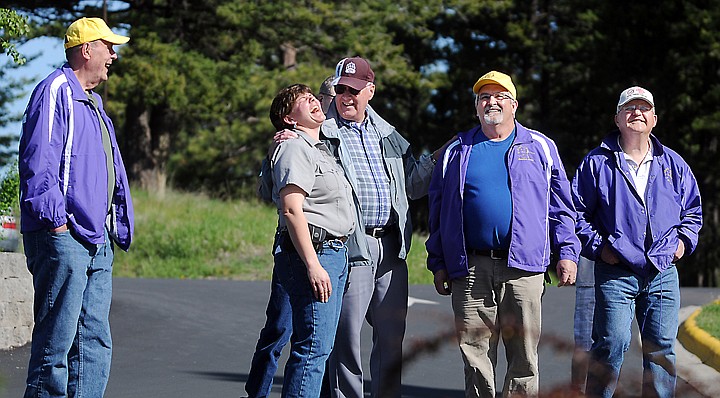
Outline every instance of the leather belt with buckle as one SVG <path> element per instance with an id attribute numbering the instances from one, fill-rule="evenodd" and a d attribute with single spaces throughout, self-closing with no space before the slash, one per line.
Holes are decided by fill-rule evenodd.
<path id="1" fill-rule="evenodd" d="M 471 255 L 476 255 L 489 257 L 494 260 L 500 260 L 508 258 L 509 251 L 506 249 L 483 249 L 485 250 L 477 249 L 467 249 L 467 253 Z"/>
<path id="2" fill-rule="evenodd" d="M 383 227 L 366 228 L 365 231 L 366 235 L 370 236 L 374 238 L 381 238 L 389 234 L 390 233 L 395 231 L 396 225 L 391 225 Z"/>
<path id="3" fill-rule="evenodd" d="M 287 230 L 283 230 L 285 231 L 280 232 L 282 236 L 280 245 L 284 251 L 291 252 L 297 252 Z M 325 239 L 319 242 L 313 241 L 312 243 L 314 248 L 317 253 L 324 243 L 336 240 L 346 244 L 349 236 L 340 236 L 326 235 Z"/>

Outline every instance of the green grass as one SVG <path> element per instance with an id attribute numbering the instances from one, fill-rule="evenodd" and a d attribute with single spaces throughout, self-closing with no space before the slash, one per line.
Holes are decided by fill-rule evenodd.
<path id="1" fill-rule="evenodd" d="M 425 248 L 425 243 L 427 239 L 427 235 L 422 235 L 415 233 L 413 236 L 410 251 L 407 258 L 409 273 L 409 284 L 433 284 L 433 274 L 426 268 L 427 252 Z"/>
<path id="2" fill-rule="evenodd" d="M 254 201 L 226 201 L 211 199 L 202 195 L 168 191 L 163 199 L 138 189 L 133 189 L 133 200 L 135 207 L 135 236 L 129 252 L 117 251 L 114 268 L 115 276 L 157 278 L 216 278 L 246 280 L 270 280 L 272 269 L 271 248 L 278 215 L 273 206 Z M 410 284 L 432 284 L 432 275 L 426 268 L 425 236 L 415 235 L 408 259 Z"/>
<path id="3" fill-rule="evenodd" d="M 720 302 L 716 301 L 703 307 L 696 319 L 696 323 L 698 327 L 707 332 L 715 338 L 720 340 Z"/>
<path id="4" fill-rule="evenodd" d="M 116 254 L 115 276 L 161 278 L 206 278 L 210 277 L 249 280 L 269 280 L 272 269 L 271 247 L 276 223 L 276 213 L 273 207 L 251 201 L 224 201 L 212 199 L 202 195 L 168 191 L 163 199 L 135 188 L 133 195 L 135 210 L 135 236 L 129 252 Z"/>

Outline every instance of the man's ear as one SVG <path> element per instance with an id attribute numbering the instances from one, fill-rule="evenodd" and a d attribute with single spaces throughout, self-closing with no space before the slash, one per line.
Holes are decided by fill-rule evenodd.
<path id="1" fill-rule="evenodd" d="M 293 119 L 288 115 L 287 114 L 284 118 L 283 116 L 283 121 L 288 125 L 292 125 L 296 124 L 296 121 Z"/>
<path id="2" fill-rule="evenodd" d="M 89 59 L 91 58 L 90 53 L 91 43 L 89 42 L 81 44 L 81 53 L 84 59 Z"/>
<path id="3" fill-rule="evenodd" d="M 369 96 L 368 101 L 372 99 L 374 97 L 375 89 L 375 85 L 371 83 L 368 88 L 369 94 Z"/>

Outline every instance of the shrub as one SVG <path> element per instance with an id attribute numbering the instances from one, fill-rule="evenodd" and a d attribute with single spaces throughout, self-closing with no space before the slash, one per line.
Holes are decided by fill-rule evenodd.
<path id="1" fill-rule="evenodd" d="M 19 208 L 19 176 L 17 168 L 17 163 L 10 165 L 0 185 L 0 212 L 16 212 Z"/>

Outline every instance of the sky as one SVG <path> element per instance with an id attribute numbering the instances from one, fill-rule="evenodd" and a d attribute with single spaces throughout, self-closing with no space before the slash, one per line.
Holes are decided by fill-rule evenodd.
<path id="1" fill-rule="evenodd" d="M 24 91 L 21 98 L 17 100 L 9 107 L 9 111 L 14 114 L 22 114 L 26 106 L 33 89 L 38 82 L 64 63 L 65 57 L 62 40 L 58 38 L 45 37 L 41 37 L 29 41 L 17 47 L 19 52 L 27 59 L 36 56 L 38 57 L 19 68 L 12 70 L 8 70 L 6 76 L 13 78 L 28 78 L 32 81 L 24 87 Z M 19 134 L 21 127 L 20 120 L 0 128 L 0 135 Z M 6 61 L 11 62 L 13 61 L 5 55 L 0 55 L 0 62 Z M 17 142 L 14 147 L 17 149 Z"/>

